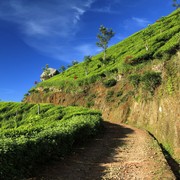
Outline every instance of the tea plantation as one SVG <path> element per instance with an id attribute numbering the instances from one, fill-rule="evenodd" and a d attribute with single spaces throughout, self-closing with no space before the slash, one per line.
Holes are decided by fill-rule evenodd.
<path id="1" fill-rule="evenodd" d="M 62 73 L 51 78 L 45 81 L 38 83 L 36 87 L 40 87 L 47 90 L 52 87 L 62 90 L 65 92 L 71 92 L 80 90 L 80 87 L 86 85 L 93 83 L 97 81 L 102 81 L 102 77 L 111 78 L 114 74 L 118 73 L 129 74 L 129 71 L 133 72 L 137 70 L 136 68 L 141 65 L 141 69 L 142 67 L 146 63 L 156 59 L 161 60 L 169 59 L 173 55 L 176 53 L 179 48 L 180 40 L 180 32 L 179 19 L 180 17 L 179 8 L 172 13 L 165 17 L 160 17 L 155 23 L 150 25 L 146 28 L 134 34 L 122 41 L 114 45 L 107 49 L 107 56 L 106 61 L 102 61 L 103 52 L 95 56 L 91 57 L 88 63 L 84 61 L 84 62 L 74 65 Z M 36 88 L 32 88 L 27 96 L 32 93 L 36 92 Z"/>
<path id="2" fill-rule="evenodd" d="M 89 137 L 95 135 L 98 131 L 101 125 L 101 114 L 97 111 L 89 110 L 85 108 L 79 107 L 67 107 L 55 106 L 48 104 L 33 104 L 19 103 L 1 102 L 0 105 L 0 179 L 22 179 L 29 176 L 35 169 L 37 167 L 51 159 L 60 157 L 66 154 L 71 151 L 73 145 L 81 143 Z"/>

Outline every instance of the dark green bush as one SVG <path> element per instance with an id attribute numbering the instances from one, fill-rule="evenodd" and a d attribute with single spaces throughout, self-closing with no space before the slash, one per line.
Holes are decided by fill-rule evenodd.
<path id="1" fill-rule="evenodd" d="M 144 74 L 141 79 L 142 84 L 144 89 L 148 91 L 152 94 L 153 94 L 155 89 L 160 85 L 162 80 L 161 75 L 161 73 L 153 72 L 148 72 Z"/>
<path id="2" fill-rule="evenodd" d="M 106 101 L 108 102 L 112 101 L 112 98 L 114 94 L 114 91 L 108 91 L 106 97 Z"/>
<path id="3" fill-rule="evenodd" d="M 137 74 L 132 74 L 134 75 L 130 75 L 128 78 L 131 84 L 136 88 L 138 87 L 141 80 L 141 76 Z"/>
<path id="4" fill-rule="evenodd" d="M 46 93 L 47 93 L 51 90 L 49 88 L 45 88 L 42 90 Z"/>
<path id="5" fill-rule="evenodd" d="M 94 83 L 98 80 L 99 76 L 97 75 L 93 75 L 95 76 L 91 76 L 88 80 L 88 82 L 89 84 Z"/>
<path id="6" fill-rule="evenodd" d="M 93 106 L 94 106 L 94 101 L 90 100 L 92 101 L 88 101 L 87 104 L 88 109 L 89 108 Z"/>
<path id="7" fill-rule="evenodd" d="M 116 96 L 119 97 L 123 95 L 123 91 L 118 91 Z"/>
<path id="8" fill-rule="evenodd" d="M 111 79 L 107 80 L 103 82 L 104 86 L 108 88 L 109 87 L 115 86 L 117 82 L 118 81 L 114 79 Z"/>

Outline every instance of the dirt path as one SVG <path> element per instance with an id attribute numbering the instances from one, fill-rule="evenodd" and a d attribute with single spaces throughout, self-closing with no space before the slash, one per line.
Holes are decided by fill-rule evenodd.
<path id="1" fill-rule="evenodd" d="M 105 122 L 105 133 L 87 143 L 84 147 L 75 149 L 72 155 L 69 156 L 59 162 L 54 162 L 47 166 L 43 167 L 43 169 L 36 178 L 33 178 L 33 180 L 94 180 L 100 179 L 123 180 L 144 180 L 165 179 L 170 180 L 175 178 L 162 153 L 155 140 L 150 137 L 149 134 L 144 131 L 124 125 L 114 124 Z"/>

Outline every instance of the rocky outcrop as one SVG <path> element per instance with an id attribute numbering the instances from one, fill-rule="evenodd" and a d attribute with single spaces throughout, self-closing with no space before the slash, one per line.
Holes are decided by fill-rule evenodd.
<path id="1" fill-rule="evenodd" d="M 59 71 L 53 68 L 47 68 L 41 75 L 40 77 L 41 81 L 47 80 L 48 79 L 60 73 L 59 72 Z"/>

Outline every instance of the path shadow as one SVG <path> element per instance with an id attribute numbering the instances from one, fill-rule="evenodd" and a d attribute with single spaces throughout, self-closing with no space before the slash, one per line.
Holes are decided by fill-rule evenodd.
<path id="1" fill-rule="evenodd" d="M 106 170 L 106 164 L 116 162 L 118 157 L 114 158 L 117 154 L 116 149 L 125 145 L 126 145 L 126 138 L 128 135 L 133 133 L 133 129 L 125 127 L 121 125 L 108 122 L 103 122 L 104 127 L 102 132 L 93 139 L 89 140 L 79 147 L 79 145 L 74 148 L 72 153 L 63 159 L 57 161 L 51 162 L 47 165 L 43 165 L 41 169 L 36 178 L 30 178 L 33 180 L 71 180 L 84 180 L 90 179 L 88 180 L 102 179 L 103 176 Z"/>
<path id="2" fill-rule="evenodd" d="M 165 157 L 165 159 L 166 159 L 168 164 L 171 168 L 171 169 L 176 177 L 176 178 L 180 180 L 180 164 L 173 159 L 173 158 L 168 151 L 164 148 L 162 144 L 159 144 Z"/>

